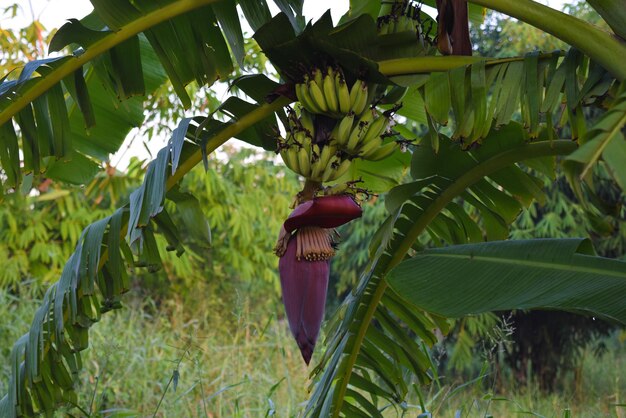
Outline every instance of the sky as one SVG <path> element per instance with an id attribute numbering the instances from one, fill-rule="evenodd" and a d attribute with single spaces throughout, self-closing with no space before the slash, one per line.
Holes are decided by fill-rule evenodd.
<path id="1" fill-rule="evenodd" d="M 91 3 L 87 0 L 0 0 L 0 11 L 17 2 L 20 6 L 14 19 L 1 18 L 0 27 L 5 27 L 13 29 L 26 26 L 35 18 L 41 21 L 48 31 L 62 26 L 68 18 L 81 18 L 91 12 L 92 8 Z M 152 158 L 166 143 L 169 138 L 154 138 L 144 145 L 142 138 L 138 138 L 136 130 L 129 135 L 117 154 L 112 156 L 110 160 L 112 164 L 122 170 L 126 168 L 131 157 L 136 156 L 143 159 Z M 330 9 L 334 21 L 337 22 L 342 15 L 348 10 L 350 0 L 317 0 L 313 1 L 305 1 L 303 13 L 307 19 L 317 20 L 326 10 Z M 540 2 L 561 11 L 563 4 L 570 2 L 566 0 L 544 0 Z M 274 6 L 272 1 L 268 1 L 273 14 L 278 13 L 278 9 Z M 225 91 L 217 94 L 226 96 L 225 88 L 220 89 Z"/>
<path id="2" fill-rule="evenodd" d="M 18 17 L 9 25 L 14 27 L 25 24 L 31 21 L 33 16 L 38 17 L 48 29 L 57 28 L 61 26 L 67 18 L 81 18 L 87 14 L 92 10 L 92 6 L 88 0 L 0 0 L 0 10 L 1 10 L 17 2 L 22 6 Z M 334 22 L 348 10 L 349 0 L 316 0 L 314 1 L 305 1 L 303 14 L 308 18 L 315 20 L 321 16 L 326 10 L 331 9 Z M 540 2 L 561 11 L 563 4 L 571 2 L 567 0 L 544 0 Z M 270 6 L 273 6 L 272 1 L 269 1 Z M 274 9 L 274 13 L 278 9 Z"/>

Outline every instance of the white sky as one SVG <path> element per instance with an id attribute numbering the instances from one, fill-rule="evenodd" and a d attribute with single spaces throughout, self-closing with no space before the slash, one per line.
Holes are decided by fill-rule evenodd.
<path id="1" fill-rule="evenodd" d="M 3 17 L 0 26 L 13 29 L 26 26 L 35 18 L 41 21 L 48 31 L 62 26 L 68 18 L 81 18 L 91 12 L 92 8 L 91 3 L 87 0 L 0 0 L 0 11 L 17 2 L 20 6 L 15 19 L 7 19 Z M 118 154 L 111 157 L 111 163 L 122 169 L 126 168 L 131 157 L 136 156 L 143 159 L 152 158 L 145 147 L 149 148 L 153 156 L 164 146 L 168 138 L 154 138 L 144 146 L 142 138 L 137 138 L 136 130 L 133 130 Z M 303 13 L 307 19 L 317 20 L 326 10 L 330 9 L 335 23 L 348 10 L 349 0 L 316 0 L 314 1 L 305 1 Z M 560 10 L 568 0 L 544 0 L 540 2 Z M 278 13 L 277 9 L 271 1 L 267 1 L 273 13 Z"/>

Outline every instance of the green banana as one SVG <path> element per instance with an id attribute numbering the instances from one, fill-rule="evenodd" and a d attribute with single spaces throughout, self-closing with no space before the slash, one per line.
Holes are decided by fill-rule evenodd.
<path id="1" fill-rule="evenodd" d="M 366 107 L 369 102 L 369 95 L 372 89 L 368 89 L 367 85 L 364 81 L 360 81 L 360 85 L 361 93 L 358 97 L 359 100 L 352 106 L 352 110 L 357 114 L 360 114 L 365 111 Z"/>
<path id="2" fill-rule="evenodd" d="M 364 156 L 368 155 L 373 151 L 377 150 L 382 144 L 382 138 L 379 136 L 374 138 L 368 142 L 363 141 L 361 146 L 359 148 L 358 152 L 358 156 L 362 158 L 366 158 Z"/>
<path id="3" fill-rule="evenodd" d="M 305 109 L 312 113 L 322 113 L 321 109 L 316 105 L 313 99 L 310 94 L 309 90 L 307 86 L 308 82 L 300 84 L 296 84 L 296 94 L 300 102 Z"/>
<path id="4" fill-rule="evenodd" d="M 311 180 L 320 181 L 322 180 L 322 175 L 326 169 L 330 164 L 331 157 L 336 153 L 336 148 L 330 145 L 325 145 L 321 150 L 319 158 L 312 166 Z"/>
<path id="5" fill-rule="evenodd" d="M 323 173 L 322 171 L 321 178 L 322 182 L 325 182 L 330 181 L 335 179 L 335 167 L 337 167 L 341 161 L 339 157 L 337 155 L 333 155 L 329 161 L 329 164 L 325 167 Z"/>
<path id="6" fill-rule="evenodd" d="M 353 85 L 350 90 L 350 109 L 356 113 L 359 114 L 359 112 L 356 112 L 355 109 L 356 103 L 360 100 L 363 93 L 361 85 L 361 80 L 357 80 Z"/>
<path id="7" fill-rule="evenodd" d="M 416 27 L 415 29 L 416 23 L 415 25 L 414 20 L 407 16 L 403 16 L 403 21 L 404 19 L 403 26 L 403 30 L 405 31 L 409 31 L 416 32 Z"/>
<path id="8" fill-rule="evenodd" d="M 368 125 L 372 123 L 375 118 L 377 114 L 377 112 L 373 109 L 369 109 L 369 110 L 362 113 L 358 121 L 358 124 L 364 124 Z"/>
<path id="9" fill-rule="evenodd" d="M 334 78 L 334 71 L 329 66 L 329 71 L 327 75 L 323 78 L 323 87 L 324 97 L 328 107 L 328 111 L 332 113 L 339 113 L 339 106 L 337 94 L 335 87 Z"/>
<path id="10" fill-rule="evenodd" d="M 379 116 L 370 123 L 367 133 L 363 138 L 363 143 L 367 143 L 375 138 L 379 137 L 383 134 L 387 127 L 389 121 L 387 117 L 383 115 Z"/>
<path id="11" fill-rule="evenodd" d="M 309 137 L 313 137 L 314 133 L 315 133 L 313 117 L 311 113 L 305 109 L 303 108 L 300 113 L 300 123 L 303 129 L 308 132 Z"/>
<path id="12" fill-rule="evenodd" d="M 308 152 L 306 147 L 303 147 L 298 150 L 297 155 L 298 165 L 300 170 L 300 174 L 305 177 L 309 177 L 311 173 L 311 165 Z"/>
<path id="13" fill-rule="evenodd" d="M 321 112 L 317 113 L 323 113 L 328 111 L 328 107 L 325 99 L 324 94 L 315 81 L 309 81 L 308 86 L 308 91 L 314 103 Z"/>
<path id="14" fill-rule="evenodd" d="M 352 130 L 349 137 L 348 141 L 345 145 L 346 150 L 350 153 L 355 153 L 357 150 L 362 138 L 364 137 L 368 130 L 369 122 L 360 122 L 356 124 Z"/>
<path id="15" fill-rule="evenodd" d="M 283 161 L 288 168 L 297 173 L 300 173 L 297 164 L 296 147 L 292 146 L 279 151 Z"/>
<path id="16" fill-rule="evenodd" d="M 397 144 L 394 140 L 375 149 L 371 151 L 367 154 L 361 156 L 361 158 L 372 161 L 378 161 L 388 157 L 394 153 L 397 148 Z"/>
<path id="17" fill-rule="evenodd" d="M 346 159 L 341 162 L 341 164 L 336 168 L 335 173 L 335 179 L 340 177 L 344 175 L 348 170 L 351 164 L 351 160 L 347 159 Z"/>
<path id="18" fill-rule="evenodd" d="M 311 173 L 308 177 L 313 180 L 317 180 L 317 175 L 320 170 L 321 151 L 319 146 L 316 144 L 312 144 L 311 149 Z"/>
<path id="19" fill-rule="evenodd" d="M 342 114 L 346 114 L 350 112 L 350 92 L 344 79 L 341 73 L 337 71 L 334 78 L 335 89 L 338 97 L 339 109 Z"/>
<path id="20" fill-rule="evenodd" d="M 319 68 L 315 68 L 313 72 L 313 76 L 312 78 L 313 80 L 322 91 L 323 88 L 323 76 L 324 76 L 322 72 Z"/>
<path id="21" fill-rule="evenodd" d="M 288 114 L 288 131 L 292 133 L 294 133 L 300 129 L 299 124 L 297 121 L 297 119 L 293 113 Z"/>
<path id="22" fill-rule="evenodd" d="M 350 166 L 351 162 L 349 159 L 342 160 L 337 157 L 337 161 L 332 163 L 330 167 L 324 173 L 323 180 L 324 182 L 331 181 L 335 180 L 339 178 L 347 172 Z"/>
<path id="23" fill-rule="evenodd" d="M 382 22 L 379 27 L 378 32 L 380 35 L 384 35 L 389 33 L 389 23 L 387 22 Z"/>
<path id="24" fill-rule="evenodd" d="M 352 129 L 354 121 L 354 116 L 355 116 L 354 112 L 349 112 L 338 124 L 337 132 L 336 137 L 337 143 L 342 147 L 346 145 L 350 136 Z"/>
<path id="25" fill-rule="evenodd" d="M 346 150 L 350 153 L 355 153 L 358 149 L 363 139 L 369 130 L 369 124 L 373 121 L 374 117 L 374 110 L 370 110 L 363 113 L 356 124 L 354 124 L 353 128 L 350 134 L 348 141 L 345 145 Z"/>

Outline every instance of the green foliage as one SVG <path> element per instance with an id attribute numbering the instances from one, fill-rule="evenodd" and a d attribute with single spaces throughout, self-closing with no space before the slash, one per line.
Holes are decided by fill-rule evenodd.
<path id="1" fill-rule="evenodd" d="M 573 48 L 564 56 L 531 54 L 505 61 L 427 57 L 414 43 L 404 48 L 377 35 L 375 21 L 368 15 L 357 16 L 336 30 L 327 15 L 313 25 L 304 25 L 300 2 L 277 2 L 283 13 L 271 20 L 266 4 L 240 1 L 241 8 L 255 30 L 255 39 L 286 82 L 300 79 L 304 66 L 332 63 L 351 69 L 350 76 L 389 86 L 388 76 L 399 76 L 419 94 L 427 113 L 412 110 L 406 114 L 426 116 L 431 146 L 414 149 L 411 167 L 413 181 L 392 189 L 385 202 L 391 214 L 374 239 L 369 263 L 357 286 L 336 314 L 304 415 L 382 415 L 380 410 L 402 407 L 419 385 L 437 379 L 426 346 L 436 343 L 435 328 L 447 333 L 448 320 L 405 304 L 402 295 L 387 289 L 386 275 L 394 267 L 428 255 L 416 242 L 424 232 L 438 245 L 468 243 L 507 238 L 509 226 L 527 204 L 542 197 L 539 182 L 515 164 L 522 160 L 543 157 L 528 164 L 547 173 L 554 168 L 550 157 L 573 151 L 573 141 L 555 139 L 553 113 L 564 102 L 561 125 L 568 121 L 573 139 L 584 137 L 587 128 L 582 106 L 618 95 L 610 88 L 616 78 L 624 78 L 624 66 L 613 58 L 626 48 L 618 39 L 582 22 L 525 1 L 479 0 L 552 31 L 607 67 L 612 75 Z M 268 260 L 231 238 L 268 240 L 264 223 L 248 228 L 244 220 L 262 220 L 259 210 L 236 215 L 215 209 L 214 194 L 230 207 L 241 202 L 222 191 L 237 188 L 240 181 L 248 187 L 275 187 L 279 184 L 232 174 L 238 183 L 207 183 L 212 197 L 201 203 L 199 197 L 181 190 L 180 179 L 203 159 L 208 167 L 208 154 L 232 136 L 270 150 L 276 133 L 275 118 L 292 99 L 280 98 L 269 104 L 262 104 L 275 87 L 274 82 L 239 85 L 255 103 L 236 98 L 227 99 L 207 117 L 182 119 L 168 144 L 147 167 L 143 183 L 130 194 L 129 203 L 85 228 L 59 279 L 46 293 L 29 331 L 13 347 L 8 395 L 0 401 L 0 412 L 7 415 L 51 413 L 59 403 L 77 403 L 75 381 L 82 366 L 80 352 L 88 347 L 88 330 L 106 311 L 120 307 L 120 295 L 130 288 L 125 264 L 156 270 L 164 262 L 159 247 L 181 253 L 187 246 L 194 262 L 200 262 L 209 237 L 201 208 L 217 227 L 213 236 L 236 250 L 217 254 L 230 264 L 214 267 L 214 276 L 271 283 Z M 25 172 L 48 170 L 49 177 L 82 183 L 94 173 L 100 160 L 115 148 L 133 121 L 142 119 L 140 98 L 135 97 L 116 108 L 117 100 L 155 90 L 167 76 L 185 108 L 192 104 L 184 85 L 192 80 L 208 84 L 231 73 L 233 63 L 225 42 L 241 64 L 244 50 L 234 2 L 221 3 L 219 11 L 204 2 L 171 1 L 159 3 L 160 8 L 144 9 L 125 0 L 94 1 L 95 13 L 82 22 L 71 21 L 52 40 L 55 50 L 73 42 L 84 47 L 76 56 L 28 64 L 17 79 L 6 80 L 0 93 L 0 155 L 6 187 L 16 189 Z M 375 180 L 391 178 L 381 189 L 394 185 L 407 161 L 390 161 L 366 170 Z M 596 309 L 603 292 L 582 296 L 590 305 L 574 306 L 575 310 Z M 437 309 L 451 313 L 460 301 L 443 299 Z M 109 109 L 118 113 L 115 121 L 93 126 Z M 589 256 L 582 261 L 604 272 L 607 264 Z M 85 124 L 92 127 L 93 141 L 79 140 Z M 618 306 L 608 306 L 605 314 L 624 318 Z M 542 260 L 556 270 L 567 273 L 566 264 Z M 471 310 L 490 308 L 487 294 Z M 417 72 L 450 71 L 427 77 L 413 77 Z M 523 127 L 510 122 L 519 108 Z M 547 294 L 545 301 L 559 301 L 559 294 Z M 443 129 L 452 113 L 455 124 Z M 185 275 L 197 270 L 192 267 L 177 272 Z M 96 129 L 116 131 L 107 137 Z M 176 387 L 178 373 L 168 381 Z M 448 129 L 455 143 L 442 134 Z M 523 253 L 506 253 L 513 260 Z M 573 307 L 567 300 L 557 306 Z M 166 243 L 154 236 L 163 233 Z M 420 292 L 410 289 L 411 298 Z"/>
<path id="2" fill-rule="evenodd" d="M 626 325 L 626 309 L 621 296 L 626 293 L 626 263 L 608 259 L 593 257 L 594 253 L 589 242 L 570 239 L 544 239 L 546 240 L 508 241 L 452 246 L 442 249 L 426 250 L 403 262 L 388 273 L 387 280 L 390 287 L 410 303 L 429 311 L 448 317 L 460 317 L 468 314 L 515 309 L 552 309 L 576 312 L 584 311 Z M 452 298 L 458 302 L 453 306 L 445 302 L 445 296 Z M 457 275 L 455 271 L 464 271 L 463 280 Z M 490 289 L 489 295 L 485 295 L 484 289 Z M 446 263 L 440 263 L 439 259 L 447 259 Z"/>
<path id="3" fill-rule="evenodd" d="M 298 182 L 293 173 L 273 163 L 267 153 L 261 154 L 251 150 L 237 150 L 225 147 L 218 158 L 209 160 L 208 172 L 199 167 L 188 174 L 182 184 L 182 189 L 196 197 L 210 225 L 214 244 L 208 249 L 205 243 L 190 236 L 185 240 L 186 252 L 180 258 L 173 252 L 164 251 L 167 244 L 162 237 L 157 238 L 163 259 L 164 271 L 156 273 L 139 273 L 140 282 L 152 295 L 159 294 L 164 298 L 170 298 L 172 291 L 195 306 L 211 306 L 204 312 L 208 317 L 229 312 L 232 306 L 245 294 L 253 304 L 263 307 L 273 306 L 279 297 L 278 275 L 276 270 L 277 259 L 273 252 L 276 234 L 288 213 L 293 197 L 298 190 Z M 182 224 L 180 217 L 172 210 L 174 223 Z"/>
<path id="4" fill-rule="evenodd" d="M 47 285 L 60 276 L 65 261 L 70 255 L 84 228 L 94 221 L 107 215 L 117 202 L 126 198 L 129 188 L 135 184 L 138 167 L 136 163 L 130 167 L 128 174 L 122 174 L 112 169 L 108 172 L 103 172 L 87 186 L 86 190 L 45 181 L 25 194 L 15 193 L 6 196 L 0 207 L 0 288 L 9 289 L 18 294 L 31 287 L 22 285 L 30 282 L 37 290 L 42 285 Z"/>
<path id="5" fill-rule="evenodd" d="M 382 198 L 376 198 L 369 201 L 363 205 L 363 215 L 358 222 L 352 222 L 342 226 L 339 230 L 342 240 L 340 246 L 340 250 L 332 260 L 331 271 L 331 275 L 333 279 L 330 283 L 335 283 L 335 289 L 338 298 L 337 302 L 341 300 L 341 296 L 354 287 L 358 281 L 360 273 L 368 263 L 369 259 L 369 243 L 375 232 L 380 226 L 386 211 Z"/>
<path id="6" fill-rule="evenodd" d="M 2 53 L 0 56 L 0 73 L 6 74 L 23 65 L 25 61 L 33 60 L 43 56 L 45 47 L 50 42 L 51 36 L 39 20 L 34 20 L 29 24 L 22 28 L 15 30 L 0 27 L 0 49 Z M 10 22 L 16 17 L 17 10 L 21 7 L 19 3 L 15 3 L 8 6 L 4 3 L 0 12 L 3 24 Z"/>
<path id="7" fill-rule="evenodd" d="M 267 308 L 259 309 L 242 296 L 223 317 L 205 315 L 205 308 L 191 312 L 186 304 L 171 300 L 160 304 L 133 291 L 128 298 L 128 308 L 103 318 L 94 330 L 91 347 L 84 359 L 85 369 L 77 383 L 80 394 L 76 403 L 82 410 L 69 406 L 61 409 L 57 416 L 87 416 L 87 410 L 95 417 L 109 416 L 116 411 L 120 414 L 126 410 L 132 415 L 151 416 L 156 411 L 159 400 L 164 397 L 157 413 L 173 417 L 205 416 L 205 411 L 221 416 L 241 417 L 262 415 L 273 407 L 277 416 L 290 416 L 296 413 L 303 395 L 301 388 L 306 384 L 306 374 L 298 356 L 293 356 L 292 343 L 286 325 L 272 317 L 259 321 L 252 321 L 260 311 L 266 312 Z M 7 392 L 10 373 L 9 362 L 11 344 L 28 325 L 27 321 L 35 312 L 40 300 L 15 297 L 0 290 L 0 316 L 12 319 L 4 323 L 0 337 L 0 391 Z M 166 385 L 175 370 L 179 372 L 177 383 L 166 390 Z M 224 327 L 222 320 L 233 325 Z"/>

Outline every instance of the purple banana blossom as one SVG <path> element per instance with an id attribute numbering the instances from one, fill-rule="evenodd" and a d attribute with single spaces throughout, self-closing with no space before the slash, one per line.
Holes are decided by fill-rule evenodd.
<path id="1" fill-rule="evenodd" d="M 289 241 L 286 252 L 279 260 L 279 269 L 281 281 L 282 296 L 291 332 L 297 343 L 305 363 L 309 364 L 317 339 L 324 315 L 326 297 L 330 267 L 330 260 L 309 261 L 304 259 L 298 260 L 296 256 L 296 238 L 294 235 Z"/>
<path id="2" fill-rule="evenodd" d="M 335 228 L 361 216 L 362 210 L 350 195 L 332 195 L 328 196 L 318 197 L 298 205 L 284 222 L 284 227 L 287 232 L 291 232 L 296 229 L 307 226 L 317 226 L 325 228 Z"/>
<path id="3" fill-rule="evenodd" d="M 296 207 L 285 222 L 281 231 L 275 253 L 280 256 L 279 265 L 283 302 L 291 331 L 299 347 L 305 363 L 309 364 L 318 336 L 323 318 L 330 270 L 330 259 L 335 253 L 332 228 L 339 226 L 361 216 L 362 212 L 360 207 L 350 195 L 334 195 L 315 198 Z"/>

